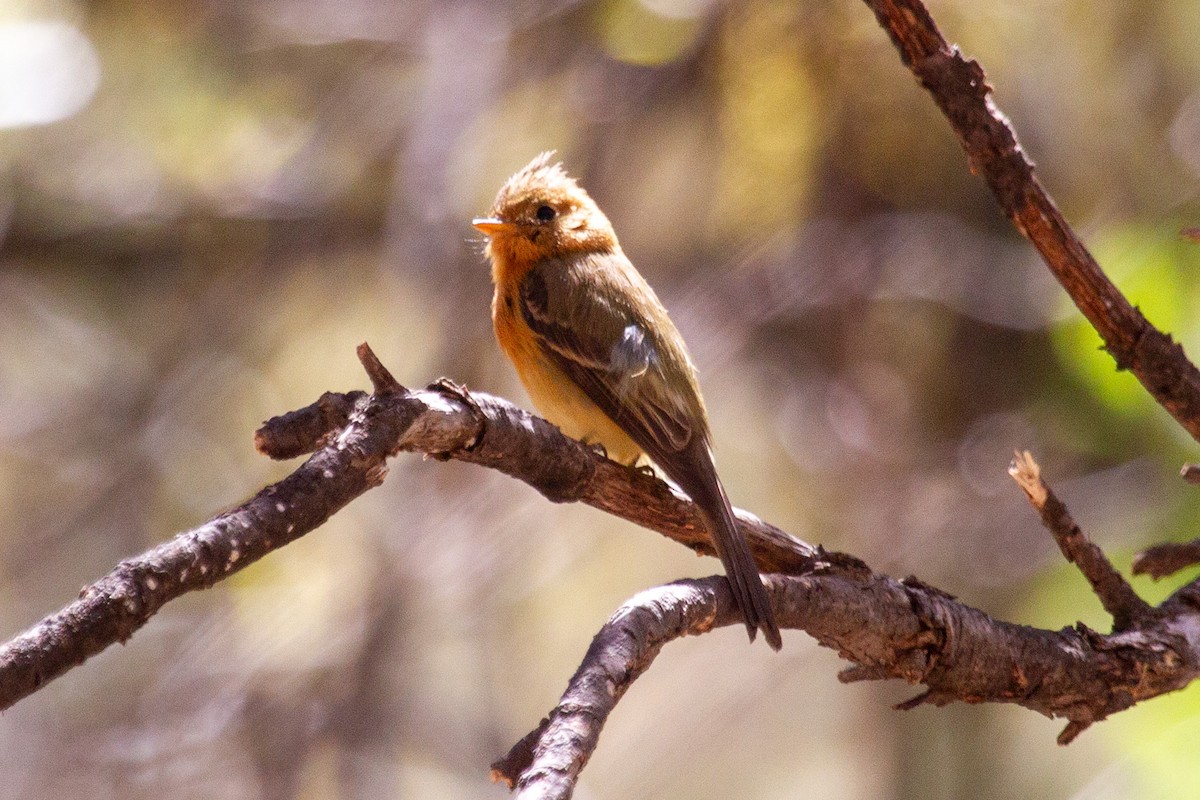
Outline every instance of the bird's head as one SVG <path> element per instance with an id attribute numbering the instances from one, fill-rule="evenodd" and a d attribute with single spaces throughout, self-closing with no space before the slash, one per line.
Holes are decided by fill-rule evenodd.
<path id="1" fill-rule="evenodd" d="M 551 161 L 554 152 L 544 152 L 510 178 L 501 188 L 488 217 L 473 219 L 473 225 L 489 237 L 486 251 L 493 261 L 517 264 L 531 264 L 550 258 L 559 258 L 582 252 L 593 253 L 614 251 L 619 247 L 611 224 L 588 194 L 565 172 L 560 163 Z"/>

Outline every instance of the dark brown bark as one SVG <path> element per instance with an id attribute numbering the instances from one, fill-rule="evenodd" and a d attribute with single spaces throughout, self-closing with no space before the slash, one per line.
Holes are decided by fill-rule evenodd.
<path id="1" fill-rule="evenodd" d="M 1155 399 L 1194 437 L 1200 441 L 1200 373 L 1170 336 L 1156 329 L 1116 288 L 1069 225 L 1039 181 L 1008 119 L 991 99 L 991 88 L 982 67 L 946 41 L 921 0 L 865 0 L 893 41 L 903 61 L 945 115 L 967 155 L 971 172 L 982 177 L 1017 230 L 1029 239 L 1081 312 L 1102 338 L 1119 369 L 1129 369 Z"/>

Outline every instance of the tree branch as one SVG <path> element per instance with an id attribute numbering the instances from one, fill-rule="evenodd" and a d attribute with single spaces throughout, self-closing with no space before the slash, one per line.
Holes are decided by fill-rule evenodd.
<path id="1" fill-rule="evenodd" d="M 595 636 L 581 664 L 556 707 L 541 724 L 492 766 L 493 781 L 505 781 L 518 798 L 569 798 L 579 774 L 594 751 L 607 718 L 631 684 L 647 670 L 665 644 L 683 635 L 699 635 L 717 627 L 741 621 L 726 578 L 718 576 L 699 580 L 685 580 L 642 592 L 620 607 Z"/>
<path id="2" fill-rule="evenodd" d="M 581 502 L 659 533 L 703 555 L 716 555 L 708 534 L 692 503 L 656 477 L 601 457 L 595 450 L 561 434 L 556 426 L 497 397 L 470 391 L 443 378 L 428 389 L 397 394 L 389 401 L 406 407 L 414 419 L 398 450 L 415 451 L 495 469 L 528 484 L 552 502 Z M 802 571 L 821 551 L 742 509 L 734 511 L 762 572 L 794 573 Z M 273 442 L 289 443 L 297 438 L 290 430 L 298 418 L 306 427 L 320 411 L 312 406 L 268 420 L 255 435 L 260 450 L 275 459 L 294 456 L 289 447 L 273 449 Z M 307 428 L 309 442 L 322 441 Z M 851 557 L 839 554 L 836 559 L 854 561 Z M 326 402 L 327 393 L 315 405 Z"/>
<path id="3" fill-rule="evenodd" d="M 581 501 L 661 533 L 703 554 L 715 554 L 695 507 L 660 480 L 602 458 L 590 448 L 562 435 L 555 426 L 498 398 L 470 393 L 445 381 L 434 390 L 408 391 L 395 382 L 365 345 L 358 352 L 379 393 L 325 394 L 309 407 L 269 420 L 255 436 L 258 449 L 277 457 L 319 445 L 317 452 L 286 479 L 265 488 L 245 503 L 137 557 L 121 562 L 110 574 L 82 590 L 80 598 L 0 647 L 0 711 L 114 643 L 126 641 L 169 600 L 213 584 L 312 530 L 359 495 L 383 482 L 387 457 L 402 451 L 414 451 L 491 467 L 522 480 L 556 502 Z M 801 571 L 819 551 L 744 511 L 736 513 L 763 572 Z"/>
<path id="4" fill-rule="evenodd" d="M 1137 574 L 1146 574 L 1155 579 L 1160 579 L 1200 562 L 1200 538 L 1186 543 L 1164 543 L 1150 547 L 1135 556 L 1132 565 L 1132 573 Z"/>
<path id="5" fill-rule="evenodd" d="M 1132 573 L 1137 574 L 1147 574 L 1156 580 L 1167 576 L 1187 567 L 1200 562 L 1200 538 L 1186 543 L 1164 543 L 1149 548 L 1135 556 L 1132 565 Z M 1200 484 L 1200 464 L 1186 464 L 1182 467 L 1180 475 L 1182 479 L 1191 484 Z"/>
<path id="6" fill-rule="evenodd" d="M 1143 621 L 1154 614 L 1152 607 L 1136 594 L 1130 585 L 1112 565 L 1099 547 L 1087 539 L 1065 506 L 1042 479 L 1039 467 L 1029 452 L 1016 452 L 1009 472 L 1040 516 L 1044 525 L 1051 533 L 1065 558 L 1079 568 L 1107 611 L 1113 616 L 1116 629 L 1123 630 Z"/>
<path id="7" fill-rule="evenodd" d="M 275 442 L 325 442 L 305 464 L 237 509 L 121 565 L 72 604 L 0 648 L 0 708 L 9 705 L 113 642 L 125 640 L 171 598 L 210 585 L 315 527 L 350 500 L 383 480 L 386 457 L 406 449 L 488 466 L 519 478 L 555 501 L 582 501 L 648 527 L 703 553 L 712 549 L 693 506 L 655 478 L 609 461 L 546 422 L 503 401 L 443 382 L 435 389 L 409 392 L 390 380 L 366 347 L 359 352 L 380 392 L 351 400 L 324 395 L 314 406 L 268 421 L 256 439 L 270 453 Z M 1132 627 L 1105 637 L 1083 627 L 1051 632 L 998 621 L 913 578 L 901 581 L 875 573 L 856 558 L 811 547 L 741 511 L 738 519 L 764 571 L 785 572 L 768 580 L 781 625 L 804 630 L 854 663 L 844 680 L 897 678 L 929 688 L 906 707 L 957 700 L 1010 702 L 1072 722 L 1060 738 L 1064 743 L 1094 722 L 1141 700 L 1187 685 L 1200 670 L 1200 580 L 1183 588 L 1152 614 L 1134 615 Z M 529 741 L 530 764 L 553 764 L 537 774 L 570 787 L 594 746 L 603 720 L 625 686 L 646 668 L 663 643 L 681 634 L 701 632 L 737 619 L 724 579 L 714 578 L 640 596 L 611 622 L 625 633 L 602 632 L 566 696 L 574 704 L 579 684 L 622 665 L 625 684 L 617 683 L 607 706 L 581 706 L 554 715 Z M 321 432 L 313 419 L 341 420 L 326 409 L 351 403 L 342 431 Z M 546 737 L 561 734 L 565 724 L 573 732 L 570 752 L 542 747 Z M 520 753 L 497 765 L 498 773 L 516 779 Z M 611 642 L 625 642 L 616 656 Z"/>
<path id="8" fill-rule="evenodd" d="M 982 67 L 945 40 L 921 0 L 865 0 L 899 51 L 904 64 L 911 70 L 946 117 L 966 152 L 971 171 L 983 178 L 1016 228 L 1033 243 L 1054 275 L 1103 340 L 1119 369 L 1128 369 L 1184 429 L 1200 442 L 1200 372 L 1187 358 L 1181 346 L 1151 324 L 1112 284 L 1040 183 L 1009 122 L 991 99 L 991 88 Z"/>
<path id="9" fill-rule="evenodd" d="M 122 561 L 111 573 L 82 590 L 78 599 L 0 647 L 0 711 L 116 642 L 125 642 L 168 601 L 194 590 L 205 589 L 312 530 L 360 494 L 381 483 L 386 473 L 385 460 L 415 421 L 417 408 L 397 406 L 392 395 L 368 397 L 360 394 L 336 397 L 326 394 L 311 407 L 288 417 L 295 423 L 294 443 L 330 420 L 348 419 L 349 425 L 288 477 L 266 488 L 241 505 L 134 558 Z"/>
<path id="10" fill-rule="evenodd" d="M 999 621 L 916 579 L 899 580 L 864 569 L 814 562 L 808 575 L 770 577 L 767 582 L 781 627 L 801 629 L 854 664 L 841 674 L 844 682 L 897 678 L 928 689 L 897 708 L 908 710 L 924 704 L 944 705 L 953 701 L 1014 703 L 1049 717 L 1069 720 L 1057 741 L 1064 746 L 1092 724 L 1145 699 L 1181 688 L 1200 675 L 1200 618 L 1191 602 L 1177 596 L 1163 605 L 1161 613 L 1143 616 L 1137 629 L 1103 636 L 1082 625 L 1054 632 Z M 666 642 L 741 621 L 725 580 L 719 577 L 682 581 L 641 593 L 619 608 L 598 632 L 557 706 L 536 728 L 493 765 L 493 779 L 506 782 L 519 798 L 559 799 L 570 797 L 580 772 L 593 753 L 606 720 L 633 681 L 646 671 Z"/>

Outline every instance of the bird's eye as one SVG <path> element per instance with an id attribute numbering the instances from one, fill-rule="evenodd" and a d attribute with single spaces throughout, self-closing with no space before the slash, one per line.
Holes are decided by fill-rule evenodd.
<path id="1" fill-rule="evenodd" d="M 548 205 L 541 205 L 536 209 L 535 216 L 539 221 L 546 222 L 553 220 L 557 213 L 554 208 Z"/>

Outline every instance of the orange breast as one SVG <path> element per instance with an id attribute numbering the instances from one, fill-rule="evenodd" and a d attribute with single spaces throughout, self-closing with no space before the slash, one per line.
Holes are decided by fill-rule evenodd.
<path id="1" fill-rule="evenodd" d="M 519 299 L 510 284 L 506 282 L 498 285 L 493 300 L 493 324 L 498 343 L 517 370 L 518 375 L 539 412 L 567 435 L 586 442 L 603 444 L 611 459 L 628 464 L 634 463 L 642 452 L 636 443 L 618 426 L 560 369 L 543 352 L 536 335 L 526 323 L 519 310 Z"/>

